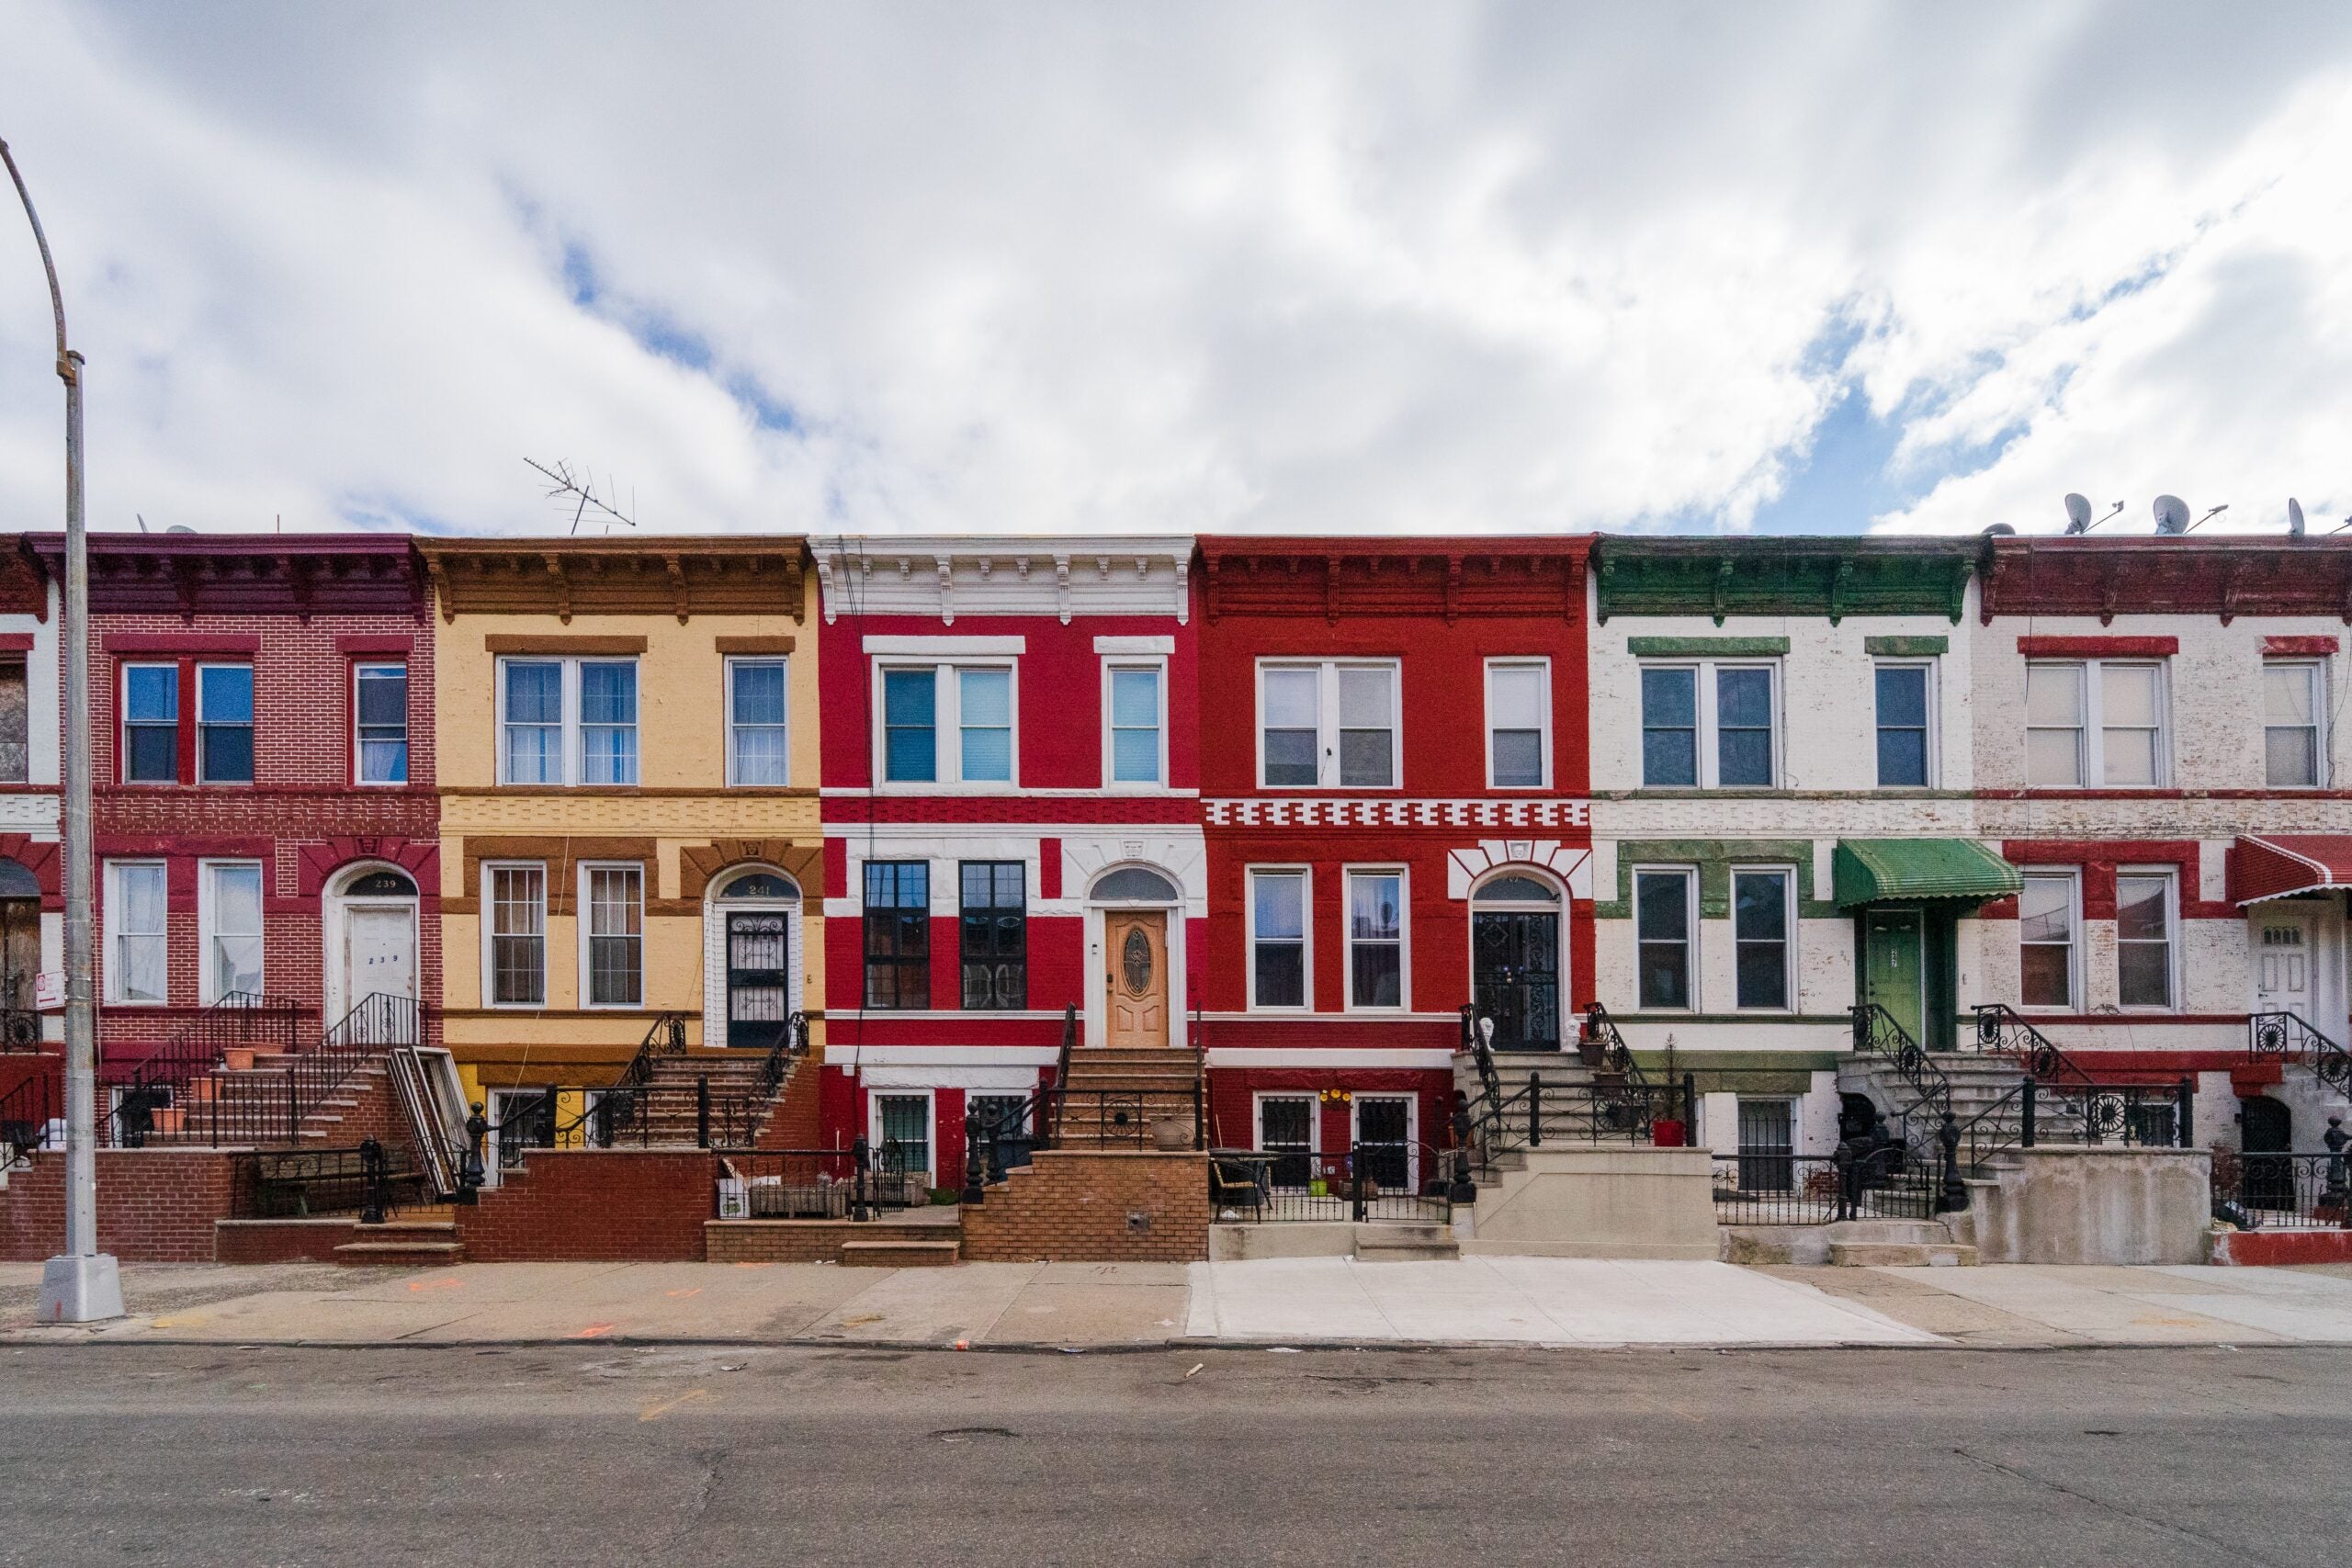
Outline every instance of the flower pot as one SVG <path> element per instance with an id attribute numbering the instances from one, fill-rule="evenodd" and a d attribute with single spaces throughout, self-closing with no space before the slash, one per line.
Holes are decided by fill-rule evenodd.
<path id="1" fill-rule="evenodd" d="M 178 1107 L 158 1107 L 150 1111 L 152 1131 L 158 1133 L 176 1133 L 184 1129 L 185 1111 Z"/>
<path id="2" fill-rule="evenodd" d="M 1577 1054 L 1583 1066 L 1589 1068 L 1598 1068 L 1605 1063 L 1607 1047 L 1603 1043 L 1596 1040 L 1578 1040 L 1577 1046 Z"/>
<path id="3" fill-rule="evenodd" d="M 1653 1121 L 1653 1145 L 1664 1148 L 1677 1148 L 1685 1146 L 1686 1141 L 1685 1124 L 1678 1119 L 1657 1118 Z"/>
<path id="4" fill-rule="evenodd" d="M 1193 1129 L 1188 1122 L 1174 1118 L 1163 1118 L 1150 1122 L 1150 1133 L 1153 1147 L 1158 1151 L 1168 1152 L 1189 1150 L 1194 1142 Z"/>
<path id="5" fill-rule="evenodd" d="M 255 1052 L 252 1047 L 228 1047 L 223 1050 L 223 1066 L 228 1071 L 250 1071 L 254 1066 Z"/>

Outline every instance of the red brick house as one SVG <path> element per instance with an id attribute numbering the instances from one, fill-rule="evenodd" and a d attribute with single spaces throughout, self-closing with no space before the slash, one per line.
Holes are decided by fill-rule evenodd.
<path id="1" fill-rule="evenodd" d="M 1446 1146 L 1461 1008 L 1475 999 L 1498 1021 L 1497 1048 L 1557 1052 L 1573 1035 L 1572 1011 L 1593 994 L 1587 734 L 1586 538 L 1202 538 L 1202 612 L 1203 807 L 1210 886 L 1204 984 L 1213 1140 L 1219 1145 L 1310 1155 L 1371 1145 L 1412 1184 L 1429 1179 L 1430 1156 Z"/>
<path id="2" fill-rule="evenodd" d="M 300 1048 L 376 993 L 431 1004 L 440 992 L 436 804 L 431 704 L 433 638 L 423 577 L 407 538 L 351 536 L 93 536 L 89 543 L 91 684 L 98 914 L 99 1056 L 102 1083 L 119 1083 L 210 1009 L 267 1003 Z M 62 577 L 62 537 L 39 536 L 32 548 L 53 580 Z"/>

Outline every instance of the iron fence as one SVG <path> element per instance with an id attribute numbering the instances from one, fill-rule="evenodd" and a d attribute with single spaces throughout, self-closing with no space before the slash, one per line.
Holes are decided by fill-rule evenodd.
<path id="1" fill-rule="evenodd" d="M 2352 1229 L 2352 1181 L 2344 1153 L 2244 1153 L 2218 1148 L 2212 1152 L 2211 1193 L 2215 1214 L 2244 1229 Z"/>
<path id="2" fill-rule="evenodd" d="M 1333 1221 L 1380 1221 L 1450 1223 L 1457 1173 L 1455 1154 L 1422 1142 L 1359 1145 L 1347 1151 L 1264 1150 L 1210 1150 L 1212 1214 L 1218 1220 L 1262 1222 Z"/>
<path id="3" fill-rule="evenodd" d="M 810 1150 L 732 1148 L 718 1150 L 719 1179 L 715 1213 L 721 1219 L 874 1219 L 881 1210 L 920 1206 L 931 1201 L 930 1174 L 908 1148 L 893 1141 L 876 1146 L 860 1138 L 849 1148 Z"/>
<path id="4" fill-rule="evenodd" d="M 1939 1165 L 1894 1144 L 1857 1155 L 1810 1156 L 1775 1151 L 1715 1157 L 1713 1167 L 1713 1195 L 1718 1224 L 1729 1225 L 1816 1225 L 1853 1219 L 1933 1219 L 1938 1213 L 1944 1181 Z"/>

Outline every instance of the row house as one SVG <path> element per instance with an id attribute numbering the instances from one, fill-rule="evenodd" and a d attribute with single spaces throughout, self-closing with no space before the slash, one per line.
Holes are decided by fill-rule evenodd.
<path id="1" fill-rule="evenodd" d="M 1593 860 L 1588 807 L 1587 538 L 1204 538 L 1201 540 L 1203 783 L 1209 895 L 1204 1000 L 1213 1142 L 1306 1156 L 1360 1146 L 1374 1150 L 1388 1182 L 1418 1185 L 1432 1151 L 1447 1146 L 1462 1008 L 1475 1001 L 1496 1023 L 1498 1051 L 1555 1053 L 1573 1036 L 1573 1009 L 1596 996 Z"/>
<path id="2" fill-rule="evenodd" d="M 820 952 L 826 886 L 818 809 L 818 647 L 808 636 L 804 548 L 798 538 L 669 538 L 543 542 L 424 539 L 416 544 L 438 605 L 436 705 L 447 1043 L 469 1091 L 509 1139 L 541 1143 L 578 1119 L 650 1040 L 683 1045 L 690 1074 L 729 1079 L 724 1057 L 756 1063 L 786 1043 L 798 1014 L 820 1045 L 825 995 Z"/>
<path id="3" fill-rule="evenodd" d="M 435 651 L 423 575 L 407 538 L 344 534 L 242 536 L 99 535 L 90 536 L 88 647 L 97 910 L 98 1042 L 102 1081 L 119 1081 L 209 1008 L 268 1003 L 292 1019 L 298 1045 L 379 995 L 427 1003 L 441 991 L 432 694 Z M 63 537 L 46 534 L 28 542 L 49 581 L 62 583 Z M 54 733 L 55 711 L 45 694 L 37 711 L 45 732 Z"/>
<path id="4" fill-rule="evenodd" d="M 1930 1051 L 1960 1043 L 1966 1004 L 1987 995 L 1983 912 L 2018 889 L 2018 874 L 1975 832 L 1976 653 L 1966 625 L 1978 548 L 1975 539 L 1609 539 L 1594 547 L 1593 775 L 1599 987 L 1642 1059 L 1693 1079 L 1703 1099 L 1699 1136 L 1723 1153 L 1826 1152 L 1838 1138 L 1840 1061 L 1851 1048 L 1852 1009 L 1873 1003 Z"/>
<path id="5" fill-rule="evenodd" d="M 1227 724 L 1204 724 L 1199 705 L 1192 540 L 1183 537 L 902 538 L 812 539 L 822 604 L 821 750 L 830 1011 L 822 1068 L 824 1146 L 861 1136 L 893 1145 L 939 1186 L 956 1184 L 968 1118 L 1002 1125 L 1053 1073 L 1069 1018 L 1074 1044 L 1098 1066 L 1165 1052 L 1179 1080 L 1203 984 L 1197 957 L 1209 899 L 1198 814 L 1202 741 L 1232 739 Z"/>
<path id="6" fill-rule="evenodd" d="M 26 538 L 0 539 L 0 1049 L 22 1052 L 62 1041 L 62 1019 L 54 1010 L 62 998 L 62 886 L 59 850 L 60 807 L 59 697 L 62 690 L 58 623 L 62 587 L 45 570 Z M 14 1087 L 13 1075 L 0 1078 L 0 1094 Z"/>
<path id="7" fill-rule="evenodd" d="M 2314 1147 L 2327 1114 L 2345 1113 L 2344 1087 L 2248 1062 L 2249 1018 L 2267 1016 L 2284 1028 L 2274 1045 L 2321 1034 L 2339 1046 L 2349 1038 L 2346 888 L 2352 886 L 2352 736 L 2338 720 L 2347 686 L 2343 642 L 2352 620 L 2352 539 L 2029 538 L 1995 535 L 1984 540 L 1973 655 L 1980 830 L 2023 875 L 2017 897 L 1989 907 L 1983 996 L 2011 1004 L 2044 1035 L 2110 1076 L 2164 1080 L 2200 1074 L 2199 1143 L 2244 1139 L 2246 1148 Z"/>

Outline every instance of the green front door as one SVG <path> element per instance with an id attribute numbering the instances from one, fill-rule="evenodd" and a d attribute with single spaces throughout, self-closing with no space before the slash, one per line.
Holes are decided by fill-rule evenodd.
<path id="1" fill-rule="evenodd" d="M 1871 910 L 1863 916 L 1865 959 L 1861 998 L 1883 1007 L 1917 1043 L 1928 1046 L 1925 1024 L 1922 916 L 1918 910 Z"/>

